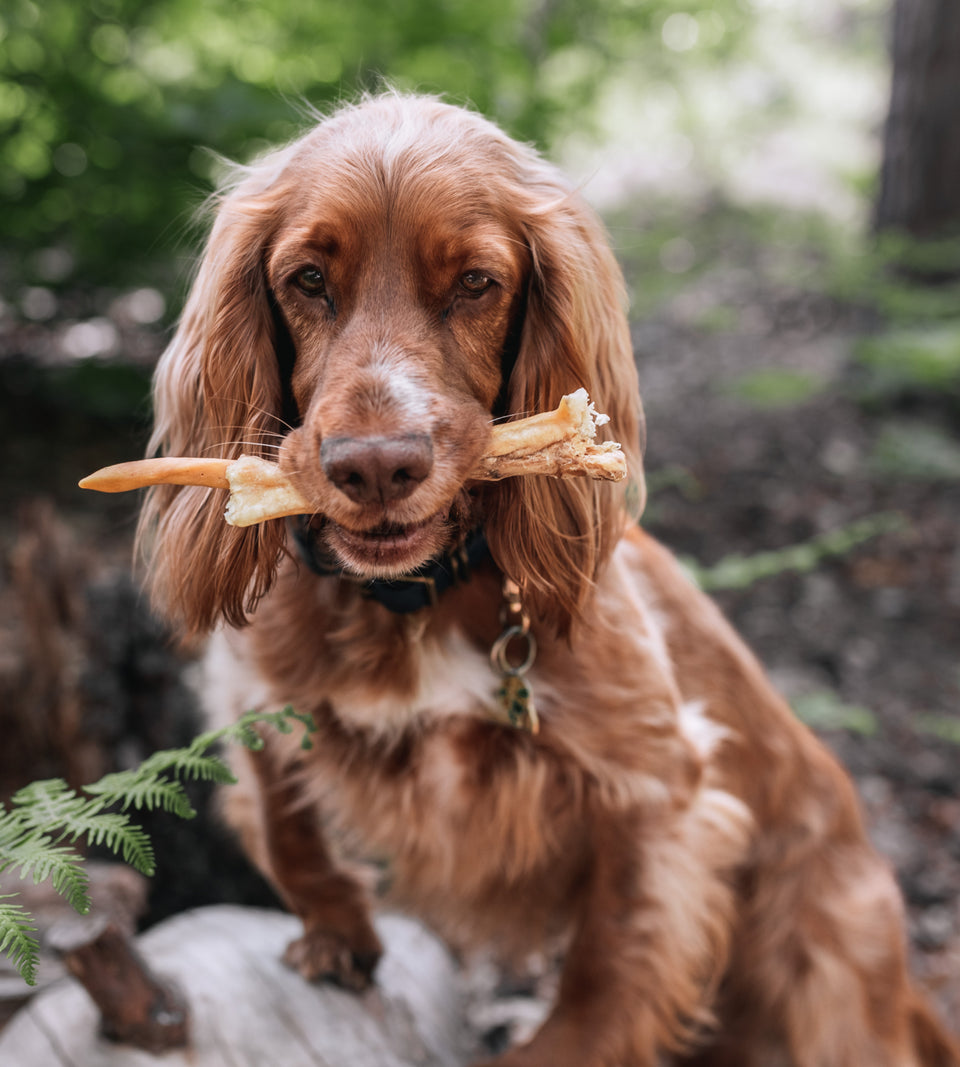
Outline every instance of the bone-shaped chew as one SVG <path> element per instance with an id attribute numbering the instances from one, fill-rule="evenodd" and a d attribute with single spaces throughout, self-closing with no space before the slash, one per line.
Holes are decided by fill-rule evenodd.
<path id="1" fill-rule="evenodd" d="M 596 413 L 584 388 L 563 397 L 556 410 L 492 427 L 490 444 L 470 476 L 474 480 L 495 480 L 524 475 L 583 476 L 612 481 L 622 480 L 626 474 L 626 460 L 618 442 L 596 442 L 597 428 L 609 421 L 606 415 Z M 291 515 L 311 514 L 320 509 L 301 495 L 276 464 L 255 456 L 243 455 L 234 460 L 166 457 L 121 463 L 98 470 L 81 481 L 79 487 L 106 492 L 121 492 L 160 484 L 204 486 L 231 490 L 224 517 L 228 524 L 241 527 Z"/>

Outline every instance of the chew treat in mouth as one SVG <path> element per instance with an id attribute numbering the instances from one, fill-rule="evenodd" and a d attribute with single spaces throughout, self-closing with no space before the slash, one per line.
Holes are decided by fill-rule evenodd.
<path id="1" fill-rule="evenodd" d="M 609 421 L 609 416 L 596 412 L 584 388 L 563 396 L 556 410 L 495 426 L 492 431 L 491 440 L 474 473 L 476 480 L 493 480 L 524 475 L 585 476 L 603 480 L 620 481 L 626 476 L 626 460 L 618 442 L 597 442 L 597 429 Z"/>
<path id="2" fill-rule="evenodd" d="M 243 455 L 234 460 L 204 458 L 168 457 L 127 462 L 100 469 L 79 482 L 79 487 L 105 492 L 122 492 L 161 484 L 202 486 L 231 490 L 223 518 L 229 525 L 250 526 L 269 519 L 301 514 L 311 514 L 317 509 L 302 496 L 276 464 L 255 456 Z"/>
<path id="3" fill-rule="evenodd" d="M 489 445 L 471 476 L 473 480 L 493 480 L 526 475 L 583 476 L 616 482 L 626 476 L 626 458 L 617 442 L 596 442 L 597 428 L 609 421 L 607 416 L 596 413 L 584 388 L 563 397 L 556 410 L 493 426 Z M 159 484 L 204 486 L 231 490 L 224 517 L 228 524 L 242 527 L 284 516 L 313 513 L 319 509 L 301 495 L 276 464 L 254 456 L 244 455 L 235 460 L 163 457 L 122 463 L 101 469 L 81 480 L 80 487 L 106 492 L 121 492 Z"/>

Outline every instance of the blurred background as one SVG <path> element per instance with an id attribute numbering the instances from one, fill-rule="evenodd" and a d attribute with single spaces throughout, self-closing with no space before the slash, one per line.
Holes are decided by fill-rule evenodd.
<path id="1" fill-rule="evenodd" d="M 760 655 L 800 716 L 822 735 L 854 772 L 877 843 L 896 866 L 907 895 L 916 963 L 954 1019 L 960 1018 L 960 249 L 960 6 L 953 0 L 507 0 L 393 0 L 392 4 L 229 0 L 6 0 L 0 22 L 0 800 L 31 779 L 58 775 L 77 785 L 188 739 L 200 728 L 188 685 L 191 662 L 150 615 L 139 593 L 130 549 L 137 499 L 81 493 L 75 481 L 98 466 L 141 456 L 149 427 L 148 377 L 173 328 L 204 227 L 197 215 L 226 158 L 245 160 L 305 128 L 309 107 L 325 108 L 386 81 L 473 105 L 562 164 L 604 216 L 627 278 L 648 429 L 650 504 L 643 523 L 681 554 Z M 270 899 L 213 822 L 150 817 L 160 862 L 144 923 L 204 901 Z"/>

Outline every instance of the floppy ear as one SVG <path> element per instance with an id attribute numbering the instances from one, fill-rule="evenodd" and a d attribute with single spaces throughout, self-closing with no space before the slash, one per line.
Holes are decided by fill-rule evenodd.
<path id="1" fill-rule="evenodd" d="M 487 535 L 494 556 L 505 573 L 519 582 L 536 608 L 563 632 L 584 609 L 597 575 L 631 517 L 638 518 L 644 502 L 641 439 L 644 425 L 627 318 L 624 282 L 600 222 L 586 205 L 557 182 L 545 169 L 537 177 L 537 204 L 523 224 L 533 263 L 519 352 L 508 383 L 508 412 L 517 417 L 554 409 L 563 395 L 585 386 L 598 411 L 610 415 L 610 423 L 600 431 L 603 437 L 620 441 L 626 454 L 629 474 L 625 483 L 599 482 L 587 479 L 514 478 L 498 484 L 492 494 Z"/>
<path id="2" fill-rule="evenodd" d="M 274 456 L 282 426 L 282 390 L 275 341 L 276 330 L 263 270 L 264 251 L 276 223 L 276 196 L 245 195 L 242 187 L 222 202 L 176 335 L 159 362 L 154 381 L 154 431 L 147 454 L 235 458 L 242 453 Z M 221 617 L 233 625 L 243 625 L 250 610 L 271 585 L 285 540 L 282 519 L 243 529 L 227 526 L 222 516 L 226 500 L 221 491 L 196 487 L 155 486 L 147 492 L 137 536 L 149 561 L 149 585 L 157 607 L 192 633 L 206 631 Z"/>

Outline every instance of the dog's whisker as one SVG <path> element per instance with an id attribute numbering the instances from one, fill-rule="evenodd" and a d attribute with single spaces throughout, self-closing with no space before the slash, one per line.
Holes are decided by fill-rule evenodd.
<path id="1" fill-rule="evenodd" d="M 526 418 L 535 413 L 531 411 L 527 410 L 501 416 L 497 416 L 490 419 L 490 425 L 500 425 L 523 418 Z"/>
<path id="2" fill-rule="evenodd" d="M 246 448 L 256 451 L 264 451 L 268 454 L 279 456 L 283 446 L 253 438 L 254 439 L 230 439 L 211 444 L 201 451 L 201 455 L 218 455 L 225 450 L 231 450 L 237 447 Z"/>
<path id="3" fill-rule="evenodd" d="M 218 428 L 222 432 L 235 432 L 243 435 L 248 438 L 255 438 L 259 440 L 275 439 L 281 443 L 287 439 L 287 435 L 276 431 L 266 430 L 256 430 L 246 424 L 237 424 L 235 425 L 222 425 Z"/>
<path id="4" fill-rule="evenodd" d="M 250 412 L 260 415 L 273 421 L 283 427 L 286 432 L 292 432 L 296 427 L 284 419 L 276 412 L 248 400 L 241 400 L 237 397 L 221 393 L 212 393 L 213 397 L 221 402 L 234 403 L 238 402 Z M 265 429 L 261 432 L 270 433 L 276 433 L 280 436 L 284 436 L 278 432 Z"/>

